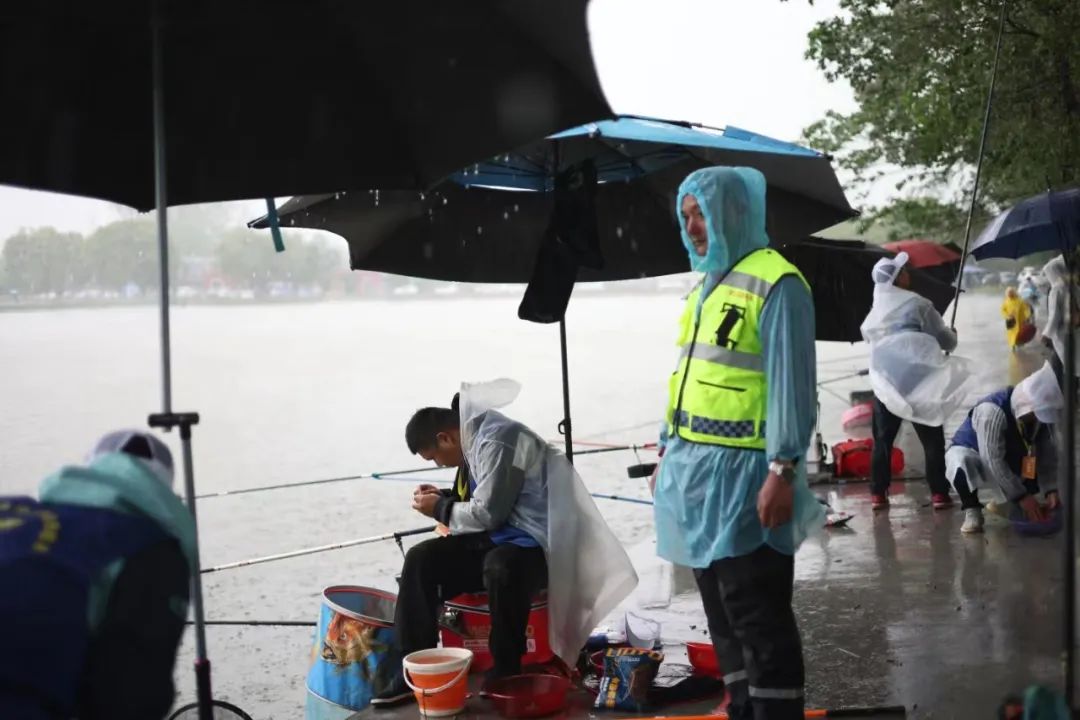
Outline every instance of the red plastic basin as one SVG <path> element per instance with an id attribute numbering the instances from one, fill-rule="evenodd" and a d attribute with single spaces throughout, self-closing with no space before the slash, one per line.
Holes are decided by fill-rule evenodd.
<path id="1" fill-rule="evenodd" d="M 570 680 L 564 676 L 543 674 L 513 676 L 493 681 L 487 688 L 488 696 L 501 716 L 509 718 L 534 718 L 558 713 L 565 705 L 567 692 L 570 686 Z"/>
<path id="2" fill-rule="evenodd" d="M 689 662 L 694 669 L 699 673 L 709 675 L 716 677 L 721 677 L 721 670 L 715 652 L 713 645 L 709 643 L 691 642 L 687 642 L 686 645 Z"/>

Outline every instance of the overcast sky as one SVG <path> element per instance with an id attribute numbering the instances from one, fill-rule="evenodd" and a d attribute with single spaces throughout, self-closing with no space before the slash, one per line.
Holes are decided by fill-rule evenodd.
<path id="1" fill-rule="evenodd" d="M 813 6 L 803 0 L 592 0 L 589 15 L 594 54 L 604 90 L 615 112 L 698 122 L 716 126 L 733 125 L 785 140 L 798 140 L 803 128 L 823 116 L 827 110 L 851 111 L 854 107 L 851 89 L 845 84 L 829 84 L 812 63 L 804 58 L 807 34 L 815 22 L 837 13 L 839 0 L 817 0 Z M 111 203 L 0 186 L 0 240 L 23 228 L 50 225 L 63 230 L 85 232 L 134 212 Z M 250 216 L 260 212 L 260 202 L 252 202 Z"/>

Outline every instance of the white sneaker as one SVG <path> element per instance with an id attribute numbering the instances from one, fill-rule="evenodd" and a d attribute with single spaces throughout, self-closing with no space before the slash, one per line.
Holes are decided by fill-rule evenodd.
<path id="1" fill-rule="evenodd" d="M 967 534 L 983 533 L 984 521 L 983 514 L 981 508 L 969 508 L 964 511 L 964 521 L 960 532 Z"/>

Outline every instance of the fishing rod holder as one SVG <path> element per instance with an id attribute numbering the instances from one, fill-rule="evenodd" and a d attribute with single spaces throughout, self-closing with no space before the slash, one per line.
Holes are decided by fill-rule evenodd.
<path id="1" fill-rule="evenodd" d="M 200 420 L 200 415 L 196 412 L 163 412 L 149 415 L 148 420 L 149 427 L 158 428 L 168 431 L 178 427 L 180 428 L 180 435 L 182 439 L 190 439 L 191 435 L 191 427 L 198 424 Z"/>

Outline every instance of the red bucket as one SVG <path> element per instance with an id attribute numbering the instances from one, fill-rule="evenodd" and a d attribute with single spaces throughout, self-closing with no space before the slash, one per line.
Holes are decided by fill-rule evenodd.
<path id="1" fill-rule="evenodd" d="M 721 671 L 713 645 L 708 643 L 692 642 L 687 642 L 686 647 L 689 662 L 694 669 L 698 673 L 715 677 L 721 677 Z"/>
<path id="2" fill-rule="evenodd" d="M 491 614 L 486 593 L 458 595 L 445 603 L 445 608 L 440 624 L 440 633 L 443 647 L 468 649 L 474 652 L 473 672 L 483 672 L 494 666 L 488 645 L 491 629 Z M 549 624 L 546 591 L 534 596 L 526 628 L 526 653 L 522 658 L 522 665 L 542 664 L 554 658 L 549 639 Z"/>

